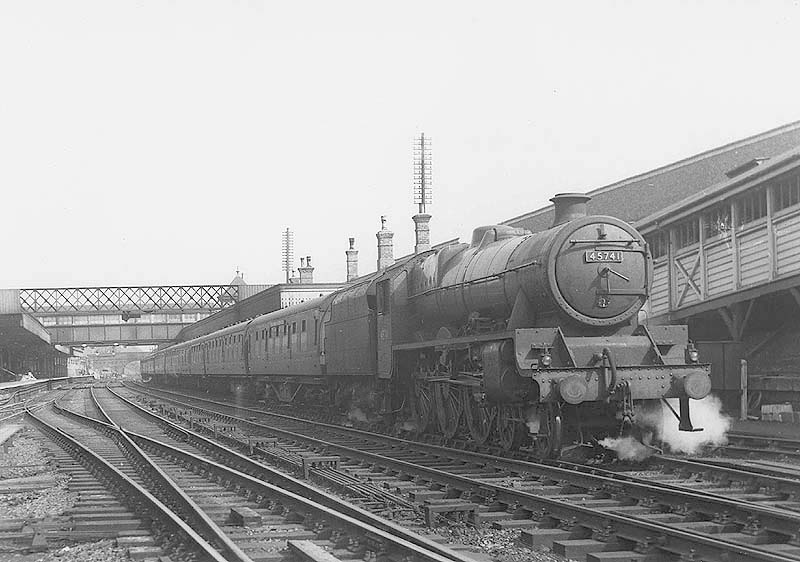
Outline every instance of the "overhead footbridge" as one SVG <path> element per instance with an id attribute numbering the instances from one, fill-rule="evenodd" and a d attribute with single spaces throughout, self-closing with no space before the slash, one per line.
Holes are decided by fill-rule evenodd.
<path id="1" fill-rule="evenodd" d="M 35 319 L 52 343 L 66 346 L 89 345 L 128 344 L 133 345 L 166 343 L 174 340 L 181 330 L 199 320 L 237 303 L 240 299 L 265 287 L 257 285 L 240 286 L 234 285 L 199 285 L 177 286 L 91 287 L 13 289 L 0 291 L 0 313 L 24 315 Z"/>

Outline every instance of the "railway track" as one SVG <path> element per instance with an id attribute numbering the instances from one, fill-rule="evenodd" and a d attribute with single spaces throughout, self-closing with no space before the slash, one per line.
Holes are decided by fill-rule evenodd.
<path id="1" fill-rule="evenodd" d="M 232 445 L 252 450 L 254 442 L 268 445 L 255 447 L 257 454 L 301 470 L 304 456 L 337 457 L 338 466 L 311 467 L 311 474 L 330 481 L 343 475 L 369 485 L 378 485 L 415 503 L 425 514 L 429 525 L 442 515 L 465 515 L 472 524 L 522 529 L 521 538 L 531 544 L 549 544 L 559 553 L 571 558 L 584 557 L 590 560 L 638 560 L 649 553 L 669 557 L 697 557 L 704 560 L 800 560 L 800 548 L 792 543 L 800 526 L 800 514 L 779 504 L 786 494 L 770 493 L 768 486 L 778 486 L 781 482 L 762 477 L 758 482 L 767 492 L 755 491 L 746 476 L 706 465 L 676 469 L 677 459 L 668 471 L 624 474 L 567 463 L 534 463 L 428 445 L 350 429 L 159 391 L 159 401 L 148 398 L 149 406 L 196 429 L 215 434 Z M 684 471 L 679 479 L 674 473 Z"/>
<path id="2" fill-rule="evenodd" d="M 469 558 L 388 524 L 384 530 L 362 520 L 356 510 L 341 504 L 349 514 L 306 498 L 324 498 L 324 494 L 298 481 L 290 483 L 304 492 L 302 496 L 257 477 L 262 471 L 259 465 L 207 440 L 176 427 L 155 423 L 152 417 L 124 402 L 105 389 L 92 389 L 91 400 L 85 399 L 89 392 L 73 393 L 38 416 L 42 423 L 50 422 L 50 432 L 56 423 L 68 424 L 68 432 L 87 448 L 94 451 L 133 482 L 154 491 L 163 503 L 203 537 L 186 537 L 195 550 L 202 549 L 201 558 L 233 560 L 340 560 L 382 557 L 424 562 L 463 562 Z M 274 471 L 269 476 L 274 480 L 282 480 Z"/>
<path id="3" fill-rule="evenodd" d="M 28 412 L 29 416 L 46 436 L 73 459 L 62 465 L 60 469 L 70 475 L 70 491 L 76 493 L 78 500 L 75 507 L 68 512 L 67 528 L 61 532 L 62 538 L 71 538 L 78 541 L 105 537 L 116 538 L 118 542 L 142 542 L 136 546 L 131 545 L 135 553 L 155 559 L 163 553 L 173 555 L 185 552 L 195 558 L 206 560 L 226 560 L 213 547 L 180 518 L 160 499 L 147 489 L 150 481 L 143 473 L 148 461 L 141 455 L 136 459 L 136 448 L 125 453 L 119 446 L 112 433 L 102 433 L 78 419 L 74 419 L 64 415 L 69 406 L 75 406 L 75 391 L 63 398 L 63 406 L 55 402 Z M 145 537 L 130 541 L 126 537 Z"/>
<path id="4" fill-rule="evenodd" d="M 747 459 L 748 458 L 755 458 L 759 460 L 770 459 L 782 460 L 800 464 L 800 440 L 790 438 L 766 436 L 743 433 L 729 433 L 728 438 L 728 444 L 715 450 L 715 452 L 723 456 Z"/>
<path id="5" fill-rule="evenodd" d="M 45 379 L 17 388 L 13 388 L 4 398 L 0 399 L 0 423 L 6 422 L 24 413 L 28 407 L 40 402 L 47 401 L 53 391 L 69 389 L 89 384 L 85 377 L 73 377 L 74 381 L 67 379 Z M 56 388 L 52 388 L 55 382 Z"/>

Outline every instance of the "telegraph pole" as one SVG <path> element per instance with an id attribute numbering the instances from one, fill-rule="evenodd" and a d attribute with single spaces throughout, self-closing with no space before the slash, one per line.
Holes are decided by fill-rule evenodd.
<path id="1" fill-rule="evenodd" d="M 292 231 L 288 228 L 286 228 L 285 232 L 282 233 L 282 270 L 285 271 L 286 277 L 286 283 L 288 284 L 290 280 L 290 276 L 293 268 L 294 260 L 294 236 Z"/>
<path id="2" fill-rule="evenodd" d="M 412 217 L 415 224 L 415 234 L 416 238 L 415 253 L 423 252 L 430 249 L 430 230 L 429 223 L 432 216 L 426 212 L 426 206 L 432 203 L 432 189 L 431 140 L 422 133 L 414 140 L 413 153 L 413 191 L 414 203 L 418 205 L 418 213 Z"/>

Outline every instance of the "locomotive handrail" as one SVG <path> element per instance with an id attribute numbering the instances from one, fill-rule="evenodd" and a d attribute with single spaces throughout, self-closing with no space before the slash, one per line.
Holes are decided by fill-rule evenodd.
<path id="1" fill-rule="evenodd" d="M 619 244 L 630 245 L 635 243 L 639 244 L 639 241 L 635 239 L 627 240 L 618 240 L 596 239 L 569 239 L 570 244 Z"/>
<path id="2" fill-rule="evenodd" d="M 487 282 L 501 278 L 508 273 L 520 270 L 535 265 L 542 265 L 540 260 L 535 260 L 510 268 L 506 269 L 499 273 L 478 278 L 454 284 L 444 286 L 434 287 L 425 291 L 408 296 L 410 298 L 417 298 L 429 294 L 433 292 L 455 288 Z"/>
<path id="3" fill-rule="evenodd" d="M 629 291 L 613 290 L 609 290 L 597 289 L 596 292 L 597 295 L 625 296 L 646 296 L 647 292 L 643 290 L 639 291 Z"/>

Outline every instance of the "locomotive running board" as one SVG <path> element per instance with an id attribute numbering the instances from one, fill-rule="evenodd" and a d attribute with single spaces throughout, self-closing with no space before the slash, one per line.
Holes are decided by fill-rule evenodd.
<path id="1" fill-rule="evenodd" d="M 515 330 L 506 330 L 504 331 L 445 339 L 426 340 L 426 341 L 392 345 L 393 351 L 414 350 L 435 347 L 448 347 L 462 345 L 468 345 L 472 343 L 483 341 L 494 341 L 506 339 L 514 339 L 515 335 Z"/>

